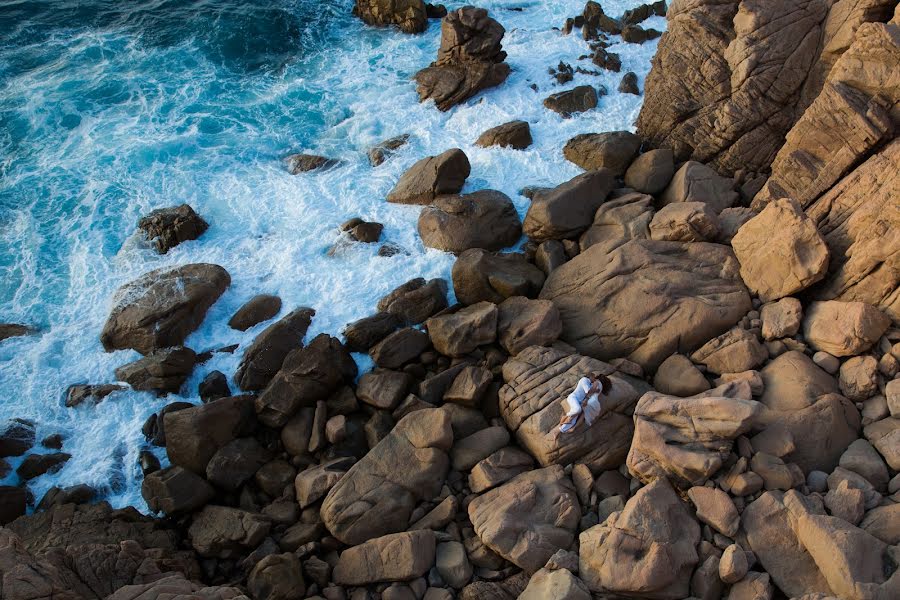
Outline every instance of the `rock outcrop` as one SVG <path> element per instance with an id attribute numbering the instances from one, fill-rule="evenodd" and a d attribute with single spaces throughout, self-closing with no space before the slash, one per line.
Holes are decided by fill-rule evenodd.
<path id="1" fill-rule="evenodd" d="M 356 0 L 353 11 L 356 16 L 369 25 L 382 26 L 393 25 L 398 27 L 402 32 L 410 34 L 421 33 L 427 28 L 427 20 L 426 5 L 423 0 Z"/>
<path id="2" fill-rule="evenodd" d="M 210 226 L 188 204 L 183 204 L 177 207 L 157 209 L 139 220 L 138 227 L 147 239 L 160 254 L 165 254 L 171 249 L 183 242 L 198 239 Z"/>

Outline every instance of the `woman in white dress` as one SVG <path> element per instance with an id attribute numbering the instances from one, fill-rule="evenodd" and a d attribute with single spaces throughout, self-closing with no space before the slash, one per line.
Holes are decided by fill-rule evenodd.
<path id="1" fill-rule="evenodd" d="M 589 377 L 585 376 L 580 379 L 572 393 L 566 399 L 567 411 L 560 421 L 559 432 L 566 433 L 576 428 L 582 419 L 590 426 L 601 412 L 602 406 L 599 396 L 606 394 L 612 386 L 611 380 L 603 374 L 596 373 Z"/>

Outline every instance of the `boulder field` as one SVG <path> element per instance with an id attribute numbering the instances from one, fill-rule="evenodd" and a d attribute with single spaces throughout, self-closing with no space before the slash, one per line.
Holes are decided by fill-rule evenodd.
<path id="1" fill-rule="evenodd" d="M 532 201 L 523 219 L 501 191 L 464 189 L 472 168 L 465 149 L 453 148 L 411 164 L 385 199 L 420 211 L 418 229 L 424 245 L 457 254 L 450 280 L 414 278 L 388 294 L 338 336 L 306 336 L 317 315 L 313 307 L 285 306 L 275 294 L 254 295 L 228 322 L 234 330 L 253 332 L 253 342 L 199 353 L 185 346 L 214 303 L 230 290 L 231 275 L 215 264 L 189 264 L 146 274 L 118 289 L 100 339 L 106 351 L 135 350 L 143 356 L 116 369 L 117 382 L 72 382 L 66 406 L 111 402 L 126 385 L 171 399 L 143 425 L 142 494 L 153 516 L 112 508 L 86 486 L 54 488 L 38 500 L 23 486 L 0 486 L 0 596 L 4 600 L 67 599 L 346 600 L 575 600 L 637 598 L 669 600 L 892 600 L 900 597 L 900 14 L 896 0 L 691 1 L 672 2 L 634 132 L 582 132 L 557 152 L 586 171 L 553 187 L 521 190 Z M 513 85 L 501 46 L 504 27 L 484 10 L 465 6 L 444 16 L 438 60 L 414 76 L 420 96 L 446 111 L 495 85 Z M 592 65 L 618 71 L 619 57 L 604 49 L 616 35 L 634 44 L 659 34 L 639 24 L 667 10 L 661 1 L 611 17 L 593 0 L 559 32 L 582 31 Z M 36 440 L 34 423 L 21 418 L 0 425 L 0 474 L 15 470 L 22 482 L 65 468 L 64 439 Z M 138 228 L 159 253 L 201 236 L 209 225 L 187 205 L 149 214 Z M 357 0 L 355 14 L 367 23 L 420 33 L 444 9 L 417 1 Z M 603 374 L 612 382 L 596 418 L 561 434 L 564 401 L 582 375 Z M 483 152 L 534 152 L 529 123 L 510 120 L 471 140 Z M 235 373 L 205 373 L 197 405 L 176 399 L 197 366 L 219 350 L 241 356 Z M 574 89 L 547 98 L 546 109 L 568 115 L 597 104 L 597 91 Z M 351 218 L 344 232 L 360 243 L 379 241 L 381 226 Z M 378 166 L 407 142 L 388 139 L 370 158 Z M 351 352 L 369 354 L 374 368 L 360 374 Z M 4 325 L 2 338 L 31 333 L 26 326 Z M 571 80 L 571 65 L 553 69 L 557 81 Z"/>

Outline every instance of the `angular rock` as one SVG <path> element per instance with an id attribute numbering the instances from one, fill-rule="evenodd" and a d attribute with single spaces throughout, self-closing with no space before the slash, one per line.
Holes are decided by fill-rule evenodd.
<path id="1" fill-rule="evenodd" d="M 563 148 L 563 153 L 566 159 L 588 171 L 597 171 L 601 169 L 608 169 L 617 177 L 623 177 L 641 148 L 641 138 L 627 131 L 616 131 L 614 132 L 581 134 L 569 140 Z"/>
<path id="2" fill-rule="evenodd" d="M 459 193 L 470 173 L 470 165 L 467 157 L 462 150 L 455 148 L 446 151 L 439 155 L 427 157 L 417 162 L 405 172 L 393 189 L 387 196 L 388 202 L 404 204 L 429 204 L 438 196 L 446 194 L 455 194 Z"/>
<path id="3" fill-rule="evenodd" d="M 90 401 L 95 404 L 116 391 L 127 389 L 123 386 L 112 384 L 75 384 L 67 388 L 65 403 L 66 407 L 73 407 L 78 406 L 86 401 Z"/>
<path id="4" fill-rule="evenodd" d="M 584 583 L 570 571 L 566 569 L 549 570 L 544 567 L 531 577 L 527 588 L 518 596 L 519 600 L 591 600 L 591 595 Z"/>
<path id="5" fill-rule="evenodd" d="M 268 533 L 271 526 L 270 522 L 263 517 L 246 511 L 222 506 L 208 505 L 195 515 L 188 531 L 192 546 L 200 556 L 224 559 L 235 558 L 260 544 Z"/>
<path id="6" fill-rule="evenodd" d="M 865 438 L 873 445 L 884 458 L 890 468 L 896 471 L 900 469 L 900 418 L 889 417 L 867 425 L 864 429 Z"/>
<path id="7" fill-rule="evenodd" d="M 721 176 L 713 169 L 701 163 L 694 161 L 688 161 L 678 169 L 660 198 L 664 205 L 681 202 L 701 202 L 706 204 L 717 214 L 728 208 L 732 207 L 738 200 L 738 194 L 733 189 L 733 180 Z"/>
<path id="8" fill-rule="evenodd" d="M 798 332 L 802 321 L 802 305 L 798 299 L 787 297 L 774 302 L 764 304 L 760 310 L 760 317 L 762 321 L 762 336 L 766 341 L 795 336 Z"/>
<path id="9" fill-rule="evenodd" d="M 505 254 L 493 253 L 480 249 L 471 249 L 462 253 L 457 259 L 452 268 L 453 287 L 457 298 L 462 304 L 471 305 L 483 301 L 499 303 L 512 296 L 523 296 L 532 298 L 538 295 L 546 278 L 543 272 L 528 261 L 520 254 Z"/>
<path id="10" fill-rule="evenodd" d="M 473 570 L 467 556 L 466 551 L 462 543 L 455 541 L 439 543 L 436 548 L 435 566 L 442 580 L 453 588 L 459 589 L 466 585 L 472 578 Z"/>
<path id="11" fill-rule="evenodd" d="M 717 531 L 730 538 L 734 538 L 739 530 L 740 518 L 736 508 L 730 497 L 720 489 L 701 486 L 694 486 L 687 491 L 687 495 L 696 508 L 697 512 L 697 517 L 700 521 L 709 525 Z"/>
<path id="12" fill-rule="evenodd" d="M 533 143 L 529 125 L 526 121 L 516 120 L 490 129 L 481 134 L 475 143 L 476 146 L 487 147 L 495 146 L 511 148 L 521 150 L 529 147 Z"/>
<path id="13" fill-rule="evenodd" d="M 357 586 L 386 581 L 407 581 L 425 575 L 435 562 L 436 545 L 435 534 L 430 530 L 419 530 L 382 536 L 345 550 L 341 554 L 332 574 L 334 582 L 340 585 Z"/>
<path id="14" fill-rule="evenodd" d="M 424 332 L 414 328 L 408 327 L 392 333 L 370 349 L 369 353 L 376 365 L 388 369 L 398 369 L 407 363 L 415 359 L 430 346 L 429 336 Z"/>
<path id="15" fill-rule="evenodd" d="M 494 304 L 489 302 L 480 302 L 466 307 L 454 313 L 442 314 L 428 319 L 425 324 L 432 343 L 437 351 L 446 356 L 455 357 L 461 357 L 471 352 L 480 346 L 492 343 L 496 339 L 497 333 L 498 307 Z"/>
<path id="16" fill-rule="evenodd" d="M 388 370 L 377 370 L 364 374 L 359 380 L 356 394 L 360 401 L 380 409 L 393 410 L 407 394 L 412 382 L 412 377 L 407 373 Z"/>
<path id="17" fill-rule="evenodd" d="M 167 515 L 176 515 L 188 513 L 203 506 L 214 497 L 215 491 L 202 477 L 181 467 L 174 466 L 145 475 L 141 490 L 142 496 L 147 503 L 148 508 L 154 512 L 161 512 Z"/>
<path id="18" fill-rule="evenodd" d="M 299 308 L 288 314 L 262 331 L 245 351 L 235 375 L 235 381 L 242 391 L 255 391 L 263 389 L 280 369 L 289 352 L 302 347 L 303 339 L 315 313 L 311 308 Z"/>
<path id="19" fill-rule="evenodd" d="M 827 352 L 837 357 L 852 356 L 865 352 L 878 340 L 890 324 L 890 319 L 878 309 L 862 302 L 825 301 L 812 303 L 808 306 L 803 325 L 804 338 L 814 349 Z"/>
<path id="20" fill-rule="evenodd" d="M 304 509 L 313 504 L 326 495 L 343 476 L 352 465 L 352 460 L 345 458 L 338 458 L 299 472 L 294 481 L 296 497 L 300 507 Z"/>
<path id="21" fill-rule="evenodd" d="M 191 348 L 176 347 L 153 351 L 137 361 L 121 366 L 115 370 L 116 379 L 128 383 L 133 389 L 143 391 L 153 391 L 159 393 L 177 393 L 192 372 L 197 360 L 197 355 Z"/>
<path id="22" fill-rule="evenodd" d="M 379 300 L 377 307 L 379 311 L 394 315 L 403 323 L 407 325 L 413 325 L 421 323 L 431 316 L 447 308 L 447 282 L 442 279 L 432 279 L 427 282 L 422 278 L 416 278 L 400 286 L 386 296 Z"/>
<path id="23" fill-rule="evenodd" d="M 225 268 L 210 264 L 191 264 L 172 269 L 151 271 L 119 288 L 113 298 L 113 307 L 101 334 L 101 342 L 107 351 L 132 348 L 146 355 L 158 349 L 181 345 L 187 336 L 201 324 L 208 310 L 232 282 Z"/>
<path id="24" fill-rule="evenodd" d="M 67 461 L 71 458 L 70 454 L 62 452 L 57 452 L 46 454 L 28 454 L 16 469 L 16 473 L 21 481 L 27 481 L 47 473 L 54 473 L 59 471 Z"/>
<path id="25" fill-rule="evenodd" d="M 706 391 L 711 387 L 709 382 L 689 358 L 680 354 L 673 354 L 660 364 L 653 380 L 653 385 L 656 390 L 664 394 L 683 397 L 692 396 Z"/>
<path id="26" fill-rule="evenodd" d="M 366 352 L 373 346 L 396 330 L 400 325 L 399 318 L 389 313 L 380 312 L 375 315 L 352 322 L 345 327 L 342 332 L 345 338 L 345 346 L 352 352 Z"/>
<path id="27" fill-rule="evenodd" d="M 882 458 L 871 444 L 862 438 L 851 443 L 845 452 L 840 456 L 839 466 L 854 472 L 865 478 L 879 491 L 886 491 L 890 475 Z"/>
<path id="28" fill-rule="evenodd" d="M 482 248 L 488 250 L 498 250 L 515 244 L 521 236 L 522 230 L 518 214 L 509 197 L 502 193 L 492 190 L 482 190 L 471 194 L 440 196 L 435 199 L 432 205 L 423 209 L 418 220 L 418 232 L 425 246 L 458 254 L 470 248 Z"/>
<path id="29" fill-rule="evenodd" d="M 272 458 L 270 452 L 261 446 L 255 438 L 245 437 L 236 439 L 225 444 L 211 457 L 206 469 L 206 477 L 209 482 L 222 489 L 235 491 L 245 482 L 254 476 L 259 469 Z"/>
<path id="30" fill-rule="evenodd" d="M 329 169 L 339 164 L 340 161 L 327 157 L 313 154 L 301 153 L 297 153 L 285 157 L 284 161 L 287 171 L 292 175 L 297 175 L 303 173 Z"/>
<path id="31" fill-rule="evenodd" d="M 840 369 L 839 384 L 842 394 L 854 402 L 862 402 L 878 393 L 878 381 L 877 360 L 871 356 L 857 356 L 849 359 L 842 364 Z"/>
<path id="32" fill-rule="evenodd" d="M 685 202 L 666 205 L 655 214 L 650 224 L 650 238 L 656 240 L 678 241 L 685 242 L 708 241 L 715 241 L 718 235 L 718 219 L 716 215 L 707 204 L 698 202 Z"/>
<path id="33" fill-rule="evenodd" d="M 562 330 L 562 323 L 558 311 L 552 302 L 544 300 L 531 300 L 524 297 L 512 297 L 503 301 L 498 307 L 498 319 L 497 328 L 500 345 L 513 356 L 530 346 L 547 346 L 552 344 L 559 336 Z"/>
<path id="34" fill-rule="evenodd" d="M 755 335 L 744 329 L 737 327 L 711 340 L 691 355 L 691 359 L 697 363 L 705 365 L 708 370 L 716 374 L 731 373 L 739 373 L 753 369 L 762 364 L 768 357 L 767 351 L 758 340 Z"/>
<path id="35" fill-rule="evenodd" d="M 473 408 L 479 408 L 482 398 L 489 388 L 493 381 L 493 373 L 483 368 L 469 365 L 465 367 L 456 377 L 450 387 L 445 393 L 443 397 L 444 402 L 450 402 Z"/>
<path id="36" fill-rule="evenodd" d="M 306 586 L 302 572 L 302 566 L 300 560 L 292 553 L 267 555 L 255 565 L 249 575 L 247 582 L 248 591 L 255 600 L 300 600 L 306 596 Z"/>
<path id="37" fill-rule="evenodd" d="M 534 462 L 530 455 L 514 446 L 509 446 L 500 449 L 481 461 L 473 467 L 468 478 L 469 487 L 475 493 L 481 493 L 504 483 L 522 473 L 532 470 Z"/>
<path id="38" fill-rule="evenodd" d="M 186 203 L 179 206 L 154 210 L 146 216 L 141 218 L 137 227 L 143 232 L 145 239 L 152 243 L 159 254 L 166 254 L 169 250 L 183 242 L 198 239 L 210 226 Z"/>
<path id="39" fill-rule="evenodd" d="M 191 408 L 166 413 L 164 417 L 166 436 L 166 451 L 171 464 L 185 468 L 199 475 L 205 475 L 207 466 L 216 451 L 232 440 L 252 432 L 256 424 L 255 413 L 253 407 L 253 398 L 249 396 L 237 396 L 217 400 Z"/>
<path id="40" fill-rule="evenodd" d="M 591 86 L 584 85 L 548 96 L 543 103 L 546 108 L 560 114 L 564 117 L 568 117 L 576 113 L 585 112 L 597 107 L 598 101 L 598 97 L 597 90 Z"/>
<path id="41" fill-rule="evenodd" d="M 367 155 L 373 167 L 378 166 L 382 164 L 395 153 L 398 149 L 407 144 L 410 138 L 409 134 L 404 134 L 385 140 L 369 149 Z"/>
<path id="42" fill-rule="evenodd" d="M 651 239 L 649 226 L 654 216 L 654 198 L 646 194 L 628 193 L 618 197 L 609 199 L 598 208 L 594 215 L 592 225 L 580 237 L 579 244 L 582 252 L 593 246 L 601 246 L 603 254 L 609 253 L 633 239 Z"/>
<path id="43" fill-rule="evenodd" d="M 578 236 L 591 225 L 595 214 L 615 185 L 614 175 L 609 170 L 599 170 L 582 174 L 548 191 L 535 194 L 523 223 L 523 230 L 528 237 L 534 240 L 564 239 Z"/>
<path id="44" fill-rule="evenodd" d="M 455 441 L 450 453 L 452 469 L 456 471 L 465 472 L 470 470 L 479 462 L 507 445 L 510 441 L 509 433 L 504 426 L 496 426 L 483 429 L 459 440 Z"/>

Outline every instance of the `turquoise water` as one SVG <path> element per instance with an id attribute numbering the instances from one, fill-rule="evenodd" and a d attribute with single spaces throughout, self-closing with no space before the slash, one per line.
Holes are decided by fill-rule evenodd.
<path id="1" fill-rule="evenodd" d="M 632 128 L 641 98 L 615 93 L 621 74 L 578 75 L 572 84 L 604 84 L 611 92 L 596 110 L 567 121 L 541 107 L 542 98 L 556 90 L 546 69 L 562 60 L 575 64 L 588 47 L 577 35 L 564 37 L 552 29 L 583 8 L 583 1 L 482 1 L 507 30 L 504 45 L 514 72 L 503 86 L 445 114 L 418 102 L 411 76 L 434 59 L 439 40 L 438 21 L 419 37 L 367 27 L 350 15 L 352 1 L 183 2 L 8 2 L 0 5 L 0 202 L 0 321 L 34 324 L 40 334 L 0 343 L 0 421 L 19 416 L 38 422 L 38 438 L 59 431 L 72 458 L 59 473 L 38 478 L 29 484 L 38 499 L 52 485 L 93 484 L 115 505 L 141 505 L 136 457 L 144 442 L 139 430 L 146 416 L 172 400 L 197 401 L 196 384 L 213 368 L 232 375 L 244 349 L 264 325 L 239 334 L 225 325 L 234 310 L 256 293 L 279 293 L 287 310 L 304 304 L 319 311 L 309 333 L 338 333 L 345 323 L 372 313 L 377 298 L 411 277 L 448 277 L 452 256 L 423 248 L 415 232 L 418 208 L 385 204 L 383 199 L 404 169 L 422 156 L 461 146 L 474 167 L 466 191 L 490 187 L 509 194 L 523 215 L 528 202 L 516 193 L 524 185 L 556 185 L 580 172 L 561 157 L 562 144 L 576 133 Z M 113 382 L 114 368 L 137 357 L 132 351 L 104 353 L 98 339 L 115 288 L 149 270 L 191 262 L 223 264 L 234 282 L 187 344 L 198 351 L 229 344 L 242 345 L 234 355 L 219 355 L 197 369 L 180 396 L 159 399 L 144 393 L 122 392 L 95 406 L 65 409 L 62 396 L 69 384 Z M 204 236 L 159 257 L 134 234 L 136 221 L 152 209 L 189 202 L 212 225 Z M 355 215 L 385 223 L 384 239 L 404 247 L 410 254 L 386 258 L 376 256 L 377 247 L 358 245 L 330 258 L 325 252 L 338 238 L 337 225 Z M 524 152 L 474 148 L 471 143 L 487 128 L 520 117 L 531 122 L 536 145 Z M 291 177 L 279 159 L 300 150 L 342 158 L 342 167 L 323 173 Z M 412 141 L 393 160 L 373 170 L 364 152 L 377 141 L 408 132 Z M 642 86 L 655 45 L 616 44 L 625 70 L 637 71 Z M 641 2 L 603 2 L 614 15 Z M 655 18 L 644 25 L 664 29 L 664 19 Z"/>

